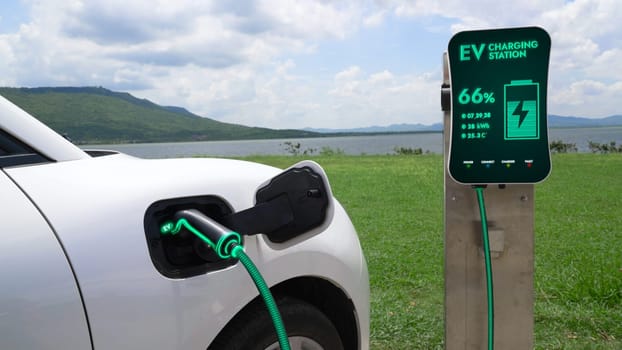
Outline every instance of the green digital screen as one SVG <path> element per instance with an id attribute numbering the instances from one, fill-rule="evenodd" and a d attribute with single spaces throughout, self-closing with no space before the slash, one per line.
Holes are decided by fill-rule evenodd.
<path id="1" fill-rule="evenodd" d="M 468 31 L 458 33 L 452 37 L 448 46 L 451 98 L 451 128 L 450 133 L 449 172 L 452 178 L 458 182 L 468 184 L 536 183 L 546 179 L 551 168 L 548 140 L 547 117 L 547 92 L 548 70 L 551 40 L 547 32 L 537 27 L 520 28 Z"/>

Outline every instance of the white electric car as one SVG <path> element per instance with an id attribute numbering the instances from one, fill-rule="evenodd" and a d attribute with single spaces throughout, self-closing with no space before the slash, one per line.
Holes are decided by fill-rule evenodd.
<path id="1" fill-rule="evenodd" d="M 221 159 L 181 159 L 147 160 L 109 151 L 83 151 L 4 98 L 0 99 L 0 349 L 279 349 L 277 337 L 265 307 L 253 283 L 238 260 L 221 260 L 209 247 L 187 231 L 171 237 L 160 234 L 160 226 L 181 210 L 194 209 L 241 234 L 246 252 L 255 263 L 275 297 L 293 349 L 369 349 L 369 296 L 368 273 L 358 237 L 344 209 L 332 196 L 324 171 L 314 162 L 302 162 L 285 171 L 255 163 Z"/>

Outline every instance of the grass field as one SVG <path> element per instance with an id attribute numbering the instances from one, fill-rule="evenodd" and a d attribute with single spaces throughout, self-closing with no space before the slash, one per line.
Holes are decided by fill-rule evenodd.
<path id="1" fill-rule="evenodd" d="M 346 208 L 359 234 L 369 267 L 371 290 L 371 349 L 442 349 L 444 336 L 443 303 L 443 164 L 441 155 L 396 156 L 321 156 L 312 158 L 323 166 L 328 174 L 335 195 Z M 535 331 L 537 349 L 622 349 L 622 154 L 555 154 L 553 158 L 553 172 L 546 181 L 536 186 L 536 220 Z M 248 159 L 281 167 L 286 167 L 301 159 L 296 157 L 258 157 Z"/>

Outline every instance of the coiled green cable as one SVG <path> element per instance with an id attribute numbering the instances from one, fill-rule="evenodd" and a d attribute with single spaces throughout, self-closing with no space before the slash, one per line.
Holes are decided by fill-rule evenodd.
<path id="1" fill-rule="evenodd" d="M 271 316 L 277 335 L 281 350 L 290 350 L 290 346 L 288 337 L 278 309 L 275 301 L 265 281 L 252 261 L 247 255 L 241 245 L 235 245 L 231 254 L 233 258 L 238 258 L 245 267 L 254 282 L 264 301 Z"/>
<path id="2" fill-rule="evenodd" d="M 494 350 L 494 299 L 493 288 L 492 269 L 487 221 L 485 205 L 483 193 L 484 187 L 482 186 L 474 186 L 477 195 L 479 207 L 482 226 L 482 235 L 483 247 L 485 264 L 487 287 L 488 327 L 488 350 Z"/>
<path id="3" fill-rule="evenodd" d="M 194 227 L 185 219 L 181 218 L 174 224 L 171 222 L 167 222 L 162 225 L 160 230 L 162 234 L 176 234 L 180 231 L 182 226 L 205 242 L 209 246 L 216 251 L 222 259 L 235 258 L 239 260 L 245 268 L 250 276 L 263 299 L 266 305 L 276 331 L 278 340 L 281 350 L 289 350 L 291 349 L 285 327 L 275 301 L 266 282 L 255 265 L 245 252 L 241 242 L 241 236 L 232 230 L 225 235 L 220 236 L 218 242 L 214 242 L 201 232 Z"/>

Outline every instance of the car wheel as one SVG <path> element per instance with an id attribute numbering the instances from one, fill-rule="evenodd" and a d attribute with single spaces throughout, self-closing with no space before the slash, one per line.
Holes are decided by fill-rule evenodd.
<path id="1" fill-rule="evenodd" d="M 342 350 L 343 346 L 337 330 L 330 320 L 316 307 L 304 301 L 294 298 L 286 297 L 276 301 L 287 332 L 292 350 Z M 272 321 L 263 302 L 251 305 L 250 309 L 233 321 L 217 338 L 209 349 L 252 350 L 279 350 L 280 348 Z"/>

